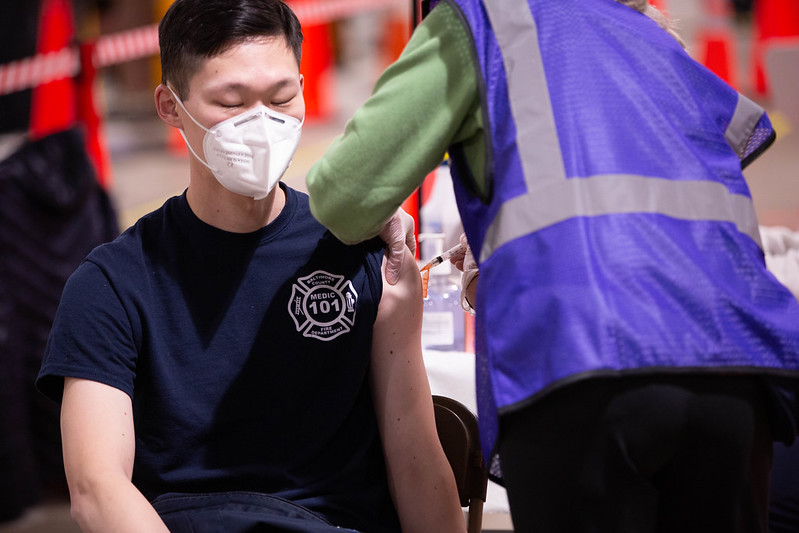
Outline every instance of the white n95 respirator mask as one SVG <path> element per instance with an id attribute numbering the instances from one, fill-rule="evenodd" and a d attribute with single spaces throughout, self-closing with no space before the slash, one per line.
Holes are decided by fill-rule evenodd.
<path id="1" fill-rule="evenodd" d="M 265 198 L 287 170 L 298 147 L 303 123 L 295 118 L 272 110 L 262 105 L 225 120 L 208 129 L 201 125 L 186 109 L 182 102 L 170 88 L 177 102 L 193 122 L 206 131 L 203 142 L 204 159 L 195 152 L 188 141 L 183 130 L 179 130 L 188 148 L 197 160 L 210 169 L 220 184 L 231 192 L 259 200 Z"/>

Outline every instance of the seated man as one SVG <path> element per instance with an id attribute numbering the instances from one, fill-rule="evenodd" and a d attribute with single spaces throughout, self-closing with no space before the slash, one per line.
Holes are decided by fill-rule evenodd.
<path id="1" fill-rule="evenodd" d="M 37 384 L 45 394 L 61 402 L 65 466 L 75 518 L 85 531 L 324 531 L 338 527 L 366 531 L 464 531 L 453 475 L 437 437 L 432 402 L 421 355 L 421 286 L 409 252 L 399 282 L 392 287 L 381 280 L 382 243 L 375 241 L 345 247 L 311 217 L 306 196 L 278 182 L 297 148 L 304 112 L 299 62 L 302 37 L 297 19 L 287 6 L 278 0 L 176 0 L 162 21 L 159 30 L 163 78 L 154 95 L 159 117 L 182 132 L 191 151 L 189 187 L 113 241 L 94 250 L 66 284 Z"/>

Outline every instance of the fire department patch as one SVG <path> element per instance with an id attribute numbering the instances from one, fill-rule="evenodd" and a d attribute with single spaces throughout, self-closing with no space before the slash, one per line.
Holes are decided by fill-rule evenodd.
<path id="1" fill-rule="evenodd" d="M 322 341 L 329 341 L 349 331 L 354 324 L 356 311 L 355 306 L 358 296 L 350 281 L 341 276 L 319 270 L 307 276 L 300 278 L 294 283 L 288 309 L 298 331 L 306 337 L 315 338 Z"/>

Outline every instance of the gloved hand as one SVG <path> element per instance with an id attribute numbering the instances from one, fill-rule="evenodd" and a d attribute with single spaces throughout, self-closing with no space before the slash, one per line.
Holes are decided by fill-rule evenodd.
<path id="1" fill-rule="evenodd" d="M 472 304 L 475 300 L 477 285 L 477 278 L 479 275 L 479 270 L 464 232 L 460 237 L 460 242 L 463 246 L 464 251 L 453 255 L 450 260 L 455 267 L 463 272 L 461 280 L 461 295 L 460 299 L 462 308 L 472 314 L 476 314 Z"/>
<path id="2" fill-rule="evenodd" d="M 404 249 L 406 245 L 414 255 L 416 251 L 415 229 L 415 223 L 413 218 L 400 207 L 395 213 L 387 222 L 379 234 L 380 238 L 387 244 L 386 255 L 386 279 L 389 284 L 395 285 L 399 279 L 399 273 L 403 261 Z"/>

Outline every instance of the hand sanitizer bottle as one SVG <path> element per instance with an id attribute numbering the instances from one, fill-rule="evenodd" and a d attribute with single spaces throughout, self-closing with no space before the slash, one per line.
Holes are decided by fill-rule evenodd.
<path id="1" fill-rule="evenodd" d="M 458 283 L 454 281 L 453 268 L 448 260 L 430 269 L 428 290 L 423 309 L 422 344 L 425 349 L 430 349 L 446 351 L 463 351 L 465 347 L 465 339 L 464 335 L 465 317 L 460 304 L 460 288 Z M 443 253 L 444 234 L 420 234 L 419 239 L 434 243 L 434 254 L 430 259 Z"/>

